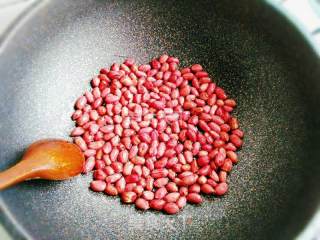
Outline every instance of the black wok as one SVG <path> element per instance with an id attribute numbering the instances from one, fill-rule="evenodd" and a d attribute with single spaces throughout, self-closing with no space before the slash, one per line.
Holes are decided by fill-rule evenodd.
<path id="1" fill-rule="evenodd" d="M 208 1 L 147 1 L 57 0 L 40 2 L 34 8 L 4 40 L 0 47 L 0 168 L 4 169 L 16 162 L 25 147 L 37 139 L 55 137 L 68 138 L 68 134 L 73 125 L 70 116 L 73 110 L 73 102 L 88 86 L 88 81 L 100 68 L 123 60 L 128 56 L 134 56 L 141 64 L 165 52 L 178 56 L 182 61 L 181 66 L 200 62 L 223 88 L 239 102 L 236 114 L 245 132 L 245 144 L 240 153 L 240 161 L 230 175 L 230 192 L 222 198 L 208 197 L 201 206 L 189 205 L 175 217 L 152 211 L 144 212 L 138 211 L 131 205 L 122 205 L 118 199 L 92 192 L 87 187 L 92 176 L 79 176 L 69 181 L 60 182 L 30 181 L 0 193 L 2 214 L 2 221 L 16 239 L 139 239 L 291 239 L 304 229 L 320 202 L 320 193 L 318 184 L 320 180 L 320 134 L 319 130 L 320 110 L 318 106 L 320 94 L 320 72 L 319 59 L 304 36 L 284 17 L 263 1 L 243 0 Z"/>

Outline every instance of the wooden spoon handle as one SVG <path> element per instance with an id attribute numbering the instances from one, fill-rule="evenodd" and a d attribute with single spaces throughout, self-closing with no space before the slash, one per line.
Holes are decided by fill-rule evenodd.
<path id="1" fill-rule="evenodd" d="M 25 164 L 25 161 L 21 161 L 12 167 L 2 172 L 0 172 L 0 190 L 2 190 L 6 188 L 21 182 L 27 179 L 28 179 L 32 178 L 34 174 L 33 170 L 28 167 L 28 164 Z"/>

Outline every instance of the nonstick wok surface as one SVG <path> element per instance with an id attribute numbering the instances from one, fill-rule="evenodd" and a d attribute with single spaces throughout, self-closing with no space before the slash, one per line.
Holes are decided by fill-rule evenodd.
<path id="1" fill-rule="evenodd" d="M 201 63 L 217 83 L 224 88 L 238 103 L 236 114 L 245 133 L 245 143 L 240 153 L 240 163 L 234 167 L 229 179 L 231 191 L 222 198 L 207 197 L 201 206 L 189 205 L 175 217 L 152 211 L 137 211 L 133 205 L 124 205 L 116 198 L 93 192 L 88 189 L 91 176 L 79 176 L 71 180 L 61 182 L 31 181 L 1 192 L 2 220 L 16 238 L 30 237 L 36 239 L 191 239 L 288 239 L 296 235 L 306 224 L 320 201 L 318 186 L 320 164 L 319 157 L 319 83 L 319 60 L 304 39 L 287 20 L 262 1 L 190 1 L 130 1 L 59 0 L 41 2 L 32 15 L 0 46 L 0 166 L 3 170 L 18 160 L 26 146 L 38 139 L 52 137 L 66 138 L 73 125 L 70 117 L 75 99 L 89 88 L 88 81 L 100 69 L 131 56 L 143 64 L 165 52 L 180 57 L 182 67 L 195 63 Z"/>

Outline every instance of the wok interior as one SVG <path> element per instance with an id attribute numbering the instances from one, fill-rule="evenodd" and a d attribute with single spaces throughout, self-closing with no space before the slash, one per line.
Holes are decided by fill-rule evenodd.
<path id="1" fill-rule="evenodd" d="M 88 81 L 100 68 L 123 60 L 127 56 L 133 56 L 142 64 L 165 52 L 178 56 L 183 67 L 195 63 L 201 63 L 219 85 L 223 87 L 239 103 L 235 113 L 245 134 L 245 144 L 240 153 L 240 162 L 233 170 L 229 179 L 231 191 L 223 198 L 207 197 L 201 206 L 188 205 L 177 217 L 151 211 L 143 212 L 135 210 L 134 206 L 121 204 L 119 199 L 88 191 L 91 176 L 80 176 L 70 181 L 60 182 L 37 181 L 25 183 L 1 193 L 3 204 L 30 236 L 43 239 L 106 238 L 135 238 L 141 236 L 145 238 L 213 238 L 227 239 L 270 238 L 291 238 L 304 226 L 319 199 L 319 194 L 314 189 L 320 164 L 317 160 L 319 110 L 315 108 L 319 93 L 319 70 L 315 56 L 291 26 L 268 7 L 255 1 L 175 1 L 174 5 L 171 1 L 65 1 L 61 0 L 43 4 L 32 18 L 18 31 L 5 48 L 0 61 L 1 90 L 0 99 L 0 156 L 2 169 L 14 163 L 27 145 L 40 138 L 57 137 L 67 138 L 73 124 L 70 119 L 74 100 L 89 86 Z"/>

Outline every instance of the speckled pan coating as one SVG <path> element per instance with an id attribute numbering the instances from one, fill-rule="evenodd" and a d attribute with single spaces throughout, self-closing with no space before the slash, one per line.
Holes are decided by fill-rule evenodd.
<path id="1" fill-rule="evenodd" d="M 260 1 L 155 1 L 130 1 L 56 0 L 43 4 L 32 18 L 25 23 L 6 46 L 0 56 L 0 168 L 4 169 L 16 161 L 26 146 L 38 138 L 57 137 L 66 138 L 73 124 L 70 117 L 76 97 L 87 88 L 90 77 L 100 68 L 123 60 L 127 56 L 134 56 L 141 64 L 165 52 L 178 56 L 182 60 L 182 66 L 200 62 L 221 86 L 239 103 L 236 114 L 246 135 L 244 147 L 240 154 L 240 162 L 231 173 L 229 194 L 221 198 L 208 197 L 201 206 L 188 205 L 182 212 L 175 216 L 149 211 L 145 213 L 137 210 L 131 205 L 122 205 L 119 199 L 92 192 L 87 187 L 92 176 L 80 176 L 64 182 L 31 181 L 0 193 L 2 209 L 6 208 L 33 239 L 261 239 L 289 239 L 301 230 L 319 202 L 320 194 L 318 187 L 320 162 L 319 157 L 319 102 L 320 82 L 319 61 L 289 23 Z M 11 230 L 16 228 L 8 224 Z"/>

